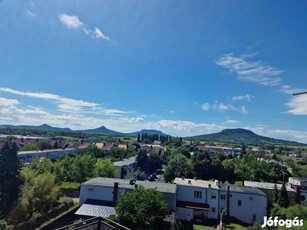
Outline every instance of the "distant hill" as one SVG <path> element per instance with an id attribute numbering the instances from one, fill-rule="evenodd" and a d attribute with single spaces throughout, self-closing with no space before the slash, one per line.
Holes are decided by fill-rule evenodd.
<path id="1" fill-rule="evenodd" d="M 253 132 L 249 130 L 238 128 L 236 129 L 225 129 L 218 133 L 208 134 L 189 137 L 185 138 L 191 140 L 198 140 L 212 142 L 220 142 L 234 144 L 241 144 L 243 143 L 247 145 L 253 145 L 258 146 L 264 144 L 284 145 L 293 146 L 307 146 L 306 144 L 300 143 L 294 141 L 290 141 L 272 138 L 266 137 L 256 134 Z"/>
<path id="2" fill-rule="evenodd" d="M 109 129 L 104 126 L 102 126 L 100 127 L 95 129 L 79 130 L 77 131 L 79 132 L 91 134 L 99 134 L 103 135 L 118 136 L 125 136 L 126 134 L 120 132 L 114 131 Z"/>
<path id="3" fill-rule="evenodd" d="M 158 130 L 151 130 L 143 129 L 143 130 L 136 132 L 128 133 L 129 136 L 137 136 L 139 134 L 148 134 L 152 135 L 154 134 L 159 135 L 161 136 L 166 135 L 168 135 Z"/>
<path id="4" fill-rule="evenodd" d="M 0 128 L 9 129 L 19 129 L 32 130 L 49 131 L 55 131 L 68 132 L 72 132 L 72 130 L 68 128 L 63 128 L 53 127 L 49 125 L 45 124 L 37 126 L 25 125 L 0 125 Z"/>

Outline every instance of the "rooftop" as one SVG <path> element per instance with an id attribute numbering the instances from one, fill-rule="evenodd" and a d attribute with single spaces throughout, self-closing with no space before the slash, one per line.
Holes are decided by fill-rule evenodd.
<path id="1" fill-rule="evenodd" d="M 76 151 L 75 149 L 71 148 L 68 148 L 64 149 L 56 149 L 42 150 L 26 151 L 19 151 L 18 154 L 19 155 L 32 154 L 47 153 L 61 152 L 66 151 Z"/>
<path id="2" fill-rule="evenodd" d="M 215 181 L 209 181 L 194 179 L 180 178 L 176 177 L 178 178 L 175 178 L 174 183 L 178 185 L 182 185 L 186 186 L 197 187 L 208 188 L 210 184 L 212 189 L 219 189 Z"/>
<path id="3" fill-rule="evenodd" d="M 255 187 L 263 189 L 273 190 L 275 185 L 275 183 L 258 182 L 252 181 L 244 181 L 244 185 L 246 186 Z M 286 187 L 287 191 L 293 191 L 295 190 L 289 187 Z M 281 189 L 282 185 L 283 184 L 276 184 L 278 189 Z"/>
<path id="4" fill-rule="evenodd" d="M 257 187 L 245 186 L 239 186 L 231 184 L 221 184 L 221 190 L 223 191 L 227 191 L 227 186 L 229 186 L 230 190 L 230 192 L 241 193 L 247 194 L 260 195 L 266 196 L 266 194 L 258 188 Z"/>
<path id="5" fill-rule="evenodd" d="M 142 185 L 144 188 L 149 189 L 153 188 L 160 192 L 166 193 L 170 193 L 175 194 L 176 192 L 176 185 L 174 184 L 164 183 L 158 182 L 140 181 L 136 181 L 135 184 L 130 184 L 130 180 L 113 178 L 108 178 L 98 177 L 89 180 L 81 184 L 83 185 L 98 186 L 110 187 L 114 187 L 114 183 L 118 181 L 118 186 L 119 188 L 130 189 L 134 189 L 136 184 L 137 185 Z"/>
<path id="6" fill-rule="evenodd" d="M 114 166 L 120 167 L 130 165 L 136 163 L 136 157 L 129 157 L 131 158 L 126 158 L 120 161 L 114 162 L 114 164 L 113 162 Z"/>

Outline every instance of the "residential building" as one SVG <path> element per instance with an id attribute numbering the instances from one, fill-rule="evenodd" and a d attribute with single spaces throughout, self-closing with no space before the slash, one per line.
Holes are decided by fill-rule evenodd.
<path id="1" fill-rule="evenodd" d="M 124 158 L 124 159 L 113 163 L 115 167 L 116 173 L 116 177 L 122 179 L 126 179 L 130 177 L 130 175 L 136 171 L 137 165 L 136 157 L 132 157 L 128 158 Z"/>
<path id="2" fill-rule="evenodd" d="M 74 155 L 78 154 L 76 150 L 71 148 L 66 148 L 68 149 L 55 149 L 39 151 L 21 151 L 17 153 L 19 159 L 21 163 L 30 163 L 36 158 L 47 158 L 52 160 L 56 160 L 64 156 Z"/>
<path id="3" fill-rule="evenodd" d="M 267 201 L 266 194 L 257 188 L 223 184 L 217 181 L 208 181 L 192 179 L 176 178 L 173 184 L 158 182 L 140 181 L 111 178 L 95 178 L 81 184 L 80 201 L 80 207 L 75 214 L 82 215 L 95 216 L 91 210 L 99 210 L 97 215 L 102 215 L 106 217 L 110 214 L 114 213 L 115 209 L 112 209 L 117 202 L 120 202 L 120 195 L 126 192 L 132 191 L 135 187 L 141 185 L 147 188 L 153 188 L 162 193 L 164 199 L 168 205 L 168 208 L 176 212 L 179 219 L 189 221 L 197 221 L 204 222 L 210 219 L 218 220 L 222 211 L 227 208 L 226 214 L 249 224 L 256 222 L 262 223 L 264 215 L 266 217 Z"/>
<path id="4" fill-rule="evenodd" d="M 136 187 L 141 185 L 145 188 L 149 189 L 150 188 L 155 189 L 163 194 L 163 197 L 168 206 L 169 209 L 174 211 L 176 206 L 176 184 L 170 184 L 157 182 L 141 181 L 130 180 L 110 178 L 106 178 L 98 177 L 99 178 L 94 178 L 81 184 L 80 199 L 80 207 L 76 213 L 77 215 L 92 216 L 100 216 L 102 213 L 107 219 L 108 215 L 114 214 L 115 210 L 114 207 L 116 203 L 120 201 L 120 195 L 124 193 L 132 191 Z M 92 210 L 100 210 L 95 212 Z"/>
<path id="5" fill-rule="evenodd" d="M 192 220 L 201 221 L 205 221 L 208 219 L 219 219 L 219 217 L 224 208 L 227 208 L 227 215 L 234 217 L 248 224 L 252 224 L 256 221 L 262 224 L 263 220 L 263 216 L 266 216 L 267 199 L 265 193 L 258 189 L 257 188 L 223 184 L 216 181 L 208 181 L 192 179 L 176 178 L 174 182 L 177 186 L 177 191 L 176 212 L 179 219 L 188 221 Z"/>

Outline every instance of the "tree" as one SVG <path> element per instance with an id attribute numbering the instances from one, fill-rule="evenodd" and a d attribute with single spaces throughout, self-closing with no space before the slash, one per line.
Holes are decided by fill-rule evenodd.
<path id="1" fill-rule="evenodd" d="M 278 203 L 280 206 L 285 208 L 289 206 L 290 203 L 288 195 L 285 184 L 284 182 L 283 184 L 280 191 Z"/>
<path id="2" fill-rule="evenodd" d="M 132 191 L 122 194 L 120 198 L 121 202 L 116 205 L 117 219 L 121 224 L 129 228 L 134 229 L 157 229 L 157 226 L 161 226 L 163 220 L 168 212 L 168 208 L 166 203 L 163 198 L 163 195 L 154 189 L 146 189 L 141 186 L 139 186 Z"/>
<path id="3" fill-rule="evenodd" d="M 51 144 L 47 141 L 41 141 L 37 143 L 38 148 L 41 150 L 43 150 L 52 149 L 52 148 Z"/>
<path id="4" fill-rule="evenodd" d="M 183 228 L 183 227 L 175 212 L 173 212 L 172 215 L 172 220 L 170 228 L 170 230 L 182 230 Z"/>
<path id="5" fill-rule="evenodd" d="M 18 197 L 19 188 L 21 183 L 20 176 L 20 163 L 17 154 L 17 148 L 16 144 L 12 139 L 8 139 L 5 143 L 0 152 L 0 218 L 5 217 L 8 213 L 13 203 Z"/>
<path id="6" fill-rule="evenodd" d="M 166 168 L 165 169 L 164 177 L 166 182 L 170 182 L 171 181 L 176 177 L 186 177 L 188 178 L 193 177 L 193 171 L 190 163 L 186 157 L 181 154 L 176 154 L 169 162 Z"/>
<path id="7" fill-rule="evenodd" d="M 49 173 L 45 173 L 37 176 L 33 178 L 29 181 L 24 184 L 22 188 L 19 200 L 17 204 L 10 214 L 9 219 L 16 223 L 29 220 L 33 215 L 34 213 L 45 214 L 49 211 L 52 206 L 57 202 L 59 195 L 59 187 L 55 183 L 55 176 Z"/>
<path id="8" fill-rule="evenodd" d="M 115 168 L 111 161 L 108 159 L 98 159 L 94 166 L 93 172 L 93 176 L 96 177 L 108 177 L 112 178 L 115 177 Z"/>

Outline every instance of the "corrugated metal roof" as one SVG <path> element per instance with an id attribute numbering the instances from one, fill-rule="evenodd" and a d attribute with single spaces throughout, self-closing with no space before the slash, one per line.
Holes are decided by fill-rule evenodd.
<path id="1" fill-rule="evenodd" d="M 97 205 L 89 204 L 84 204 L 74 213 L 77 215 L 87 216 L 96 217 L 102 217 L 107 218 L 111 215 L 115 215 L 116 213 L 115 208 L 113 207 Z"/>

